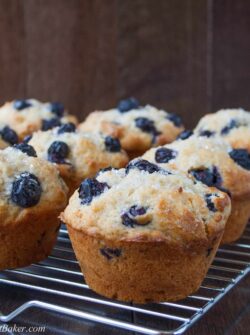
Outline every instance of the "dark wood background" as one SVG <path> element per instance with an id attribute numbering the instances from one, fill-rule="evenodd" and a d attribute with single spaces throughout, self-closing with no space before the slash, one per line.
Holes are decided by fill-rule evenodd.
<path id="1" fill-rule="evenodd" d="M 181 114 L 189 127 L 195 124 L 198 118 L 205 113 L 224 107 L 239 107 L 250 108 L 250 39 L 250 1 L 244 0 L 84 0 L 0 0 L 0 102 L 18 97 L 34 97 L 43 100 L 61 100 L 74 113 L 82 118 L 95 108 L 111 108 L 119 98 L 132 95 L 137 97 L 144 103 L 150 103 Z"/>

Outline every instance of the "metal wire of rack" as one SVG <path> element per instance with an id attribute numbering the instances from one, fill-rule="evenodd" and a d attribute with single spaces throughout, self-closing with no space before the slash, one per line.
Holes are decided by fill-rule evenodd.
<path id="1" fill-rule="evenodd" d="M 4 271 L 0 273 L 0 286 L 6 286 L 6 288 L 19 288 L 31 291 L 37 296 L 42 293 L 42 299 L 29 300 L 5 314 L 0 314 L 0 325 L 15 320 L 25 311 L 31 309 L 38 309 L 61 314 L 65 316 L 78 318 L 81 322 L 88 321 L 141 334 L 155 335 L 166 334 L 182 334 L 207 312 L 245 276 L 250 272 L 250 224 L 240 240 L 233 244 L 224 246 L 219 249 L 215 258 L 201 287 L 196 293 L 181 301 L 173 303 L 168 302 L 143 305 L 128 304 L 103 298 L 90 290 L 84 281 L 73 252 L 67 231 L 63 225 L 57 243 L 51 255 L 45 260 L 37 264 L 33 264 L 26 268 Z"/>

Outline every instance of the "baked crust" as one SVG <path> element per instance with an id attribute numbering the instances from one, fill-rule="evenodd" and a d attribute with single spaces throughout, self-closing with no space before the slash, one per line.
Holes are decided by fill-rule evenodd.
<path id="1" fill-rule="evenodd" d="M 6 102 L 0 109 L 0 124 L 9 125 L 16 132 L 18 136 L 21 142 L 25 136 L 29 135 L 38 130 L 42 128 L 42 120 L 49 120 L 57 116 L 51 112 L 49 108 L 50 103 L 43 103 L 34 99 L 30 99 L 26 101 L 32 102 L 32 106 L 29 107 L 22 110 L 16 110 L 13 106 L 13 102 Z M 65 112 L 64 115 L 60 119 L 60 123 L 66 123 L 71 122 L 77 124 L 78 122 L 76 117 Z"/>
<path id="2" fill-rule="evenodd" d="M 250 216 L 250 208 L 249 204 L 250 200 L 250 171 L 243 168 L 232 160 L 228 153 L 233 149 L 220 138 L 215 136 L 210 138 L 193 136 L 183 141 L 181 139 L 163 147 L 173 150 L 177 153 L 177 157 L 171 160 L 167 163 L 160 163 L 158 164 L 164 168 L 169 168 L 179 169 L 185 172 L 187 172 L 193 169 L 211 168 L 215 166 L 222 179 L 221 188 L 229 192 L 232 198 L 232 212 L 227 222 L 224 235 L 222 239 L 222 243 L 229 243 L 238 239 L 243 231 Z M 154 149 L 154 148 L 145 153 L 143 158 L 155 163 L 155 157 L 156 151 L 160 148 Z"/>
<path id="3" fill-rule="evenodd" d="M 117 152 L 111 152 L 106 149 L 104 143 L 105 137 L 98 133 L 89 133 L 75 132 L 58 134 L 58 128 L 44 132 L 40 131 L 34 133 L 29 143 L 36 151 L 39 158 L 48 159 L 48 150 L 51 144 L 55 141 L 61 141 L 67 144 L 69 148 L 69 154 L 64 164 L 59 164 L 53 163 L 57 168 L 61 176 L 69 187 L 69 195 L 71 195 L 80 184 L 83 179 L 94 177 L 99 170 L 110 166 L 116 168 L 124 167 L 128 162 L 128 156 L 124 150 Z"/>
<path id="4" fill-rule="evenodd" d="M 97 178 L 98 182 L 105 183 L 109 186 L 100 196 L 95 197 L 89 205 L 81 205 L 81 200 L 77 191 L 73 194 L 67 207 L 60 217 L 67 225 L 75 253 L 88 284 L 97 292 L 111 298 L 128 301 L 144 303 L 150 301 L 176 300 L 183 298 L 197 289 L 201 283 L 213 258 L 223 233 L 225 224 L 230 212 L 230 200 L 227 194 L 206 186 L 199 182 L 195 183 L 183 173 L 175 171 L 149 173 L 132 168 L 127 174 L 124 170 L 102 172 Z M 124 225 L 121 216 L 133 205 L 143 206 L 147 209 L 144 219 L 133 227 Z M 210 211 L 205 200 L 205 194 L 216 194 L 213 199 L 215 206 L 219 209 L 216 213 Z"/>
<path id="5" fill-rule="evenodd" d="M 113 109 L 106 111 L 97 111 L 90 114 L 83 123 L 79 124 L 79 129 L 86 131 L 98 131 L 119 138 L 119 139 L 124 150 L 126 150 L 131 157 L 130 152 L 135 152 L 139 155 L 142 154 L 151 147 L 172 142 L 183 129 L 183 125 L 178 127 L 167 118 L 170 114 L 164 111 L 149 105 L 147 105 L 138 109 L 134 109 L 125 113 L 120 113 L 118 109 Z M 135 119 L 140 117 L 146 118 L 153 121 L 156 129 L 160 134 L 152 136 L 152 134 L 143 131 L 135 126 Z"/>
<path id="6" fill-rule="evenodd" d="M 67 201 L 67 188 L 63 181 L 59 176 L 58 172 L 52 164 L 38 158 L 30 157 L 18 150 L 13 148 L 8 148 L 0 152 L 0 243 L 0 269 L 12 268 L 24 266 L 47 257 L 55 241 L 60 223 L 58 219 L 58 214 L 65 208 Z M 36 205 L 26 208 L 21 207 L 13 202 L 11 196 L 12 185 L 16 177 L 25 172 L 33 174 L 39 180 L 42 191 L 40 199 Z"/>
<path id="7" fill-rule="evenodd" d="M 222 233 L 218 234 L 213 241 L 197 243 L 197 251 L 189 247 L 174 245 L 165 241 L 151 241 L 147 242 L 143 241 L 112 241 L 105 239 L 100 239 L 95 236 L 91 236 L 68 225 L 68 230 L 76 256 L 87 283 L 96 292 L 109 298 L 130 302 L 139 303 L 147 303 L 157 301 L 174 301 L 182 299 L 196 291 L 200 286 L 215 255 Z M 108 250 L 119 250 L 121 255 L 112 259 L 107 259 L 100 251 L 105 249 Z"/>
<path id="8" fill-rule="evenodd" d="M 1 133 L 0 135 L 0 148 L 1 150 L 4 149 L 10 145 L 11 144 L 9 144 L 6 142 L 1 138 Z"/>
<path id="9" fill-rule="evenodd" d="M 201 118 L 195 129 L 195 133 L 198 134 L 202 131 L 207 130 L 211 131 L 218 135 L 221 135 L 226 142 L 230 144 L 234 148 L 242 148 L 247 149 L 250 153 L 250 113 L 240 108 L 236 109 L 222 109 L 215 113 L 208 114 Z M 230 126 L 232 122 L 236 123 L 234 127 Z"/>

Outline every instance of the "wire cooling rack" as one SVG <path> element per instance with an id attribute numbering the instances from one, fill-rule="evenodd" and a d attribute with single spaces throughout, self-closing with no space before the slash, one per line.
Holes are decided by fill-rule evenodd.
<path id="1" fill-rule="evenodd" d="M 207 312 L 245 276 L 250 272 L 250 224 L 242 237 L 237 243 L 221 247 L 200 288 L 196 293 L 181 301 L 173 303 L 168 302 L 143 305 L 128 304 L 106 299 L 96 294 L 88 288 L 84 281 L 73 252 L 65 225 L 60 231 L 57 243 L 51 255 L 44 261 L 22 269 L 4 271 L 0 273 L 0 289 L 9 290 L 22 290 L 27 293 L 23 297 L 29 296 L 26 291 L 32 293 L 32 298 L 9 310 L 2 311 L 2 303 L 0 299 L 0 323 L 17 322 L 19 317 L 29 309 L 29 313 L 34 309 L 47 312 L 53 315 L 63 315 L 64 320 L 73 317 L 74 322 L 90 323 L 104 327 L 112 326 L 112 334 L 123 334 L 123 330 L 127 334 L 146 334 L 150 335 L 169 334 L 182 334 Z M 74 329 L 69 333 L 74 335 Z M 113 333 L 115 328 L 118 333 Z"/>

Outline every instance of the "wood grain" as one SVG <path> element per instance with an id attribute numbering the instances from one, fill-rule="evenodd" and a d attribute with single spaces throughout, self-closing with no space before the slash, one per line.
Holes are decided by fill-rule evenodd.
<path id="1" fill-rule="evenodd" d="M 74 113 L 82 119 L 92 110 L 113 107 L 118 99 L 131 95 L 136 96 L 144 103 L 150 103 L 182 115 L 187 126 L 192 128 L 201 115 L 222 107 L 234 107 L 241 106 L 250 109 L 250 99 L 248 91 L 250 84 L 250 70 L 248 64 L 250 53 L 249 41 L 250 21 L 250 2 L 243 0 L 203 0 L 158 0 L 154 2 L 150 0 L 28 0 L 0 0 L 0 102 L 17 97 L 33 97 L 45 100 L 61 100 Z"/>
<path id="2" fill-rule="evenodd" d="M 230 106 L 233 107 L 243 107 L 250 110 L 250 96 L 248 93 L 248 88 L 250 84 L 250 69 L 249 65 L 250 53 L 250 41 L 249 37 L 250 27 L 250 2 L 245 0 L 221 0 L 213 2 L 213 65 L 212 69 L 213 83 L 213 110 Z"/>
<path id="3" fill-rule="evenodd" d="M 126 1 L 119 1 L 118 12 L 118 28 L 119 34 L 118 41 L 118 94 L 120 98 L 129 95 L 135 95 L 145 103 L 149 102 L 166 109 L 181 114 L 189 126 L 196 121 L 197 116 L 207 111 L 207 73 L 206 50 L 207 10 L 206 2 L 198 1 L 185 1 L 179 0 L 157 1 L 157 7 L 149 0 L 130 0 Z"/>

